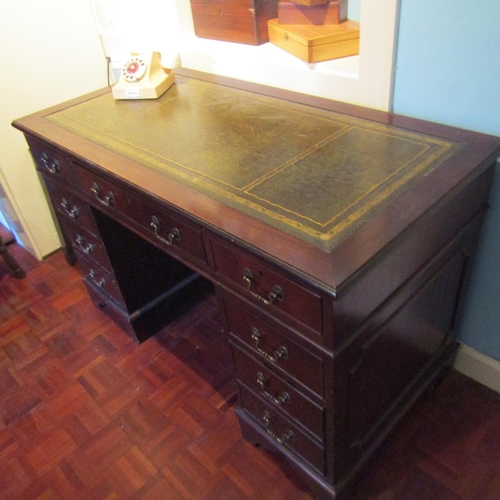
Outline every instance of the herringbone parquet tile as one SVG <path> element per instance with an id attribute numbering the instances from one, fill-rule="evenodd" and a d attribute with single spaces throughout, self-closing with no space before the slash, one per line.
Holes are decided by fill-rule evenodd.
<path id="1" fill-rule="evenodd" d="M 0 499 L 104 499 L 303 500 L 312 498 L 308 490 L 274 459 L 242 439 L 234 411 L 237 402 L 230 355 L 220 325 L 216 301 L 211 297 L 139 346 L 92 305 L 86 293 L 78 270 L 67 265 L 61 251 L 40 263 L 15 244 L 9 248 L 28 275 L 23 281 L 12 278 L 0 263 Z M 500 500 L 500 398 L 496 394 L 454 372 L 439 388 L 423 397 L 387 441 L 356 483 L 352 496 L 357 500 L 377 499 L 410 500 Z"/>

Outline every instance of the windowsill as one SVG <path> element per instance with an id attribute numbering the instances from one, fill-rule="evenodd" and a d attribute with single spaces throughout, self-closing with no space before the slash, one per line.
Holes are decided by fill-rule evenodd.
<path id="1" fill-rule="evenodd" d="M 351 80 L 359 80 L 359 56 L 348 57 L 317 63 L 306 63 L 276 46 L 271 43 L 267 43 L 257 46 L 199 38 L 193 35 L 186 35 L 181 39 L 180 48 L 182 67 L 238 78 L 254 75 L 253 80 L 260 84 L 265 76 L 265 72 L 271 72 L 289 70 L 299 78 L 310 74 L 334 76 Z"/>

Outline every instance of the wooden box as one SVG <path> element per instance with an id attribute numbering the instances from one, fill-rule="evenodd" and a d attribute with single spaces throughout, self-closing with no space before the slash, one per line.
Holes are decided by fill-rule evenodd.
<path id="1" fill-rule="evenodd" d="M 248 44 L 259 45 L 269 41 L 267 20 L 277 17 L 277 8 L 278 0 L 191 0 L 191 6 L 196 37 Z"/>
<path id="2" fill-rule="evenodd" d="M 313 6 L 325 4 L 329 3 L 329 0 L 293 0 L 293 3 L 305 6 Z"/>
<path id="3" fill-rule="evenodd" d="M 269 41 L 298 58 L 308 63 L 325 61 L 359 54 L 359 39 L 360 31 L 358 22 L 350 20 L 338 25 L 284 25 L 279 23 L 279 19 L 270 19 L 268 23 L 269 31 Z"/>
<path id="4" fill-rule="evenodd" d="M 347 20 L 347 0 L 333 0 L 327 3 L 313 6 L 305 6 L 287 1 L 287 2 L 280 1 L 278 4 L 278 16 L 280 24 L 305 24 L 324 25 L 339 24 Z"/>

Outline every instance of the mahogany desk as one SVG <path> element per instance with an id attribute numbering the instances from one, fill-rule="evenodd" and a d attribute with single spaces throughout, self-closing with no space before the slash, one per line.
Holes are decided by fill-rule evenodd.
<path id="1" fill-rule="evenodd" d="M 500 154 L 500 139 L 317 98 L 182 70 L 176 84 L 160 99 L 152 101 L 114 101 L 107 89 L 15 121 L 13 125 L 24 133 L 51 199 L 66 246 L 68 261 L 80 263 L 92 301 L 138 341 L 144 341 L 168 320 L 170 314 L 189 305 L 208 282 L 212 283 L 225 319 L 225 329 L 232 349 L 239 392 L 239 415 L 243 436 L 285 456 L 320 497 L 347 495 L 349 481 L 415 399 L 453 361 L 457 321 L 488 198 L 495 160 Z"/>

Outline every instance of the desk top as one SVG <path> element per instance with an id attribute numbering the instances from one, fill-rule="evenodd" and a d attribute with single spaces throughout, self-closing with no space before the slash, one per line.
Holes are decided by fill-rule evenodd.
<path id="1" fill-rule="evenodd" d="M 184 71 L 172 88 L 158 100 L 116 101 L 108 91 L 98 92 L 17 121 L 13 125 L 25 132 L 52 142 L 171 203 L 219 229 L 296 269 L 336 287 L 453 188 L 491 164 L 500 153 L 500 141 L 495 138 L 326 100 L 230 80 Z M 338 258 L 349 257 L 350 266 L 339 266 Z"/>
<path id="2" fill-rule="evenodd" d="M 116 101 L 108 94 L 50 115 L 48 120 L 176 181 L 188 186 L 329 252 L 361 225 L 376 215 L 388 203 L 461 149 L 459 143 L 323 110 L 197 80 L 178 78 L 176 85 L 158 100 Z"/>

